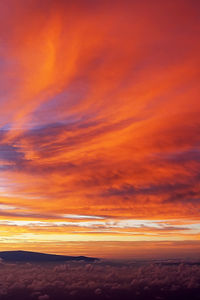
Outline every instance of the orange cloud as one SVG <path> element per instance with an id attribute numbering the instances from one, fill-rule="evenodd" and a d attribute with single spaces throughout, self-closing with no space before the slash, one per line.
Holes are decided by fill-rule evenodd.
<path id="1" fill-rule="evenodd" d="M 95 216 L 101 218 L 106 222 L 128 220 L 165 221 L 172 225 L 162 230 L 154 228 L 125 228 L 108 228 L 117 240 L 130 239 L 134 236 L 145 240 L 149 232 L 162 240 L 198 239 L 199 235 L 198 229 L 200 206 L 199 194 L 200 190 L 199 179 L 200 156 L 199 143 L 199 79 L 200 46 L 198 34 L 200 24 L 198 13 L 199 4 L 195 1 L 170 1 L 163 3 L 156 1 L 109 1 L 75 1 L 70 4 L 63 1 L 37 1 L 31 2 L 10 0 L 0 2 L 0 31 L 1 37 L 0 64 L 2 69 L 0 91 L 1 96 L 0 131 L 0 204 L 4 205 L 0 211 L 1 226 L 8 226 L 6 230 L 8 236 L 23 228 L 28 235 L 42 230 L 36 226 L 30 229 L 27 221 L 51 223 L 47 226 L 51 237 L 59 229 L 63 235 L 63 215 Z M 90 228 L 89 233 L 85 230 L 86 221 L 82 219 L 79 227 L 81 238 L 85 235 L 85 240 L 99 238 L 99 234 Z M 191 228 L 177 233 L 174 229 L 182 220 L 184 224 L 196 224 L 195 229 Z M 67 234 L 76 236 L 76 220 L 70 219 L 67 229 Z M 101 224 L 104 228 L 101 236 L 108 240 L 107 225 Z M 9 225 L 9 221 L 20 223 Z"/>

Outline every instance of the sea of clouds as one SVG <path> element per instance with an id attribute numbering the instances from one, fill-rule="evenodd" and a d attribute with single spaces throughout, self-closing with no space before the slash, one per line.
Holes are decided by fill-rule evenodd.
<path id="1" fill-rule="evenodd" d="M 200 263 L 196 262 L 186 262 L 164 261 L 157 262 L 153 261 L 149 262 L 128 262 L 124 263 L 110 262 L 97 262 L 90 264 L 83 262 L 69 262 L 60 264 L 12 263 L 5 263 L 2 261 L 0 265 L 0 299 L 5 300 L 30 300 L 48 300 L 87 299 L 131 299 L 146 300 L 183 299 L 200 300 Z"/>

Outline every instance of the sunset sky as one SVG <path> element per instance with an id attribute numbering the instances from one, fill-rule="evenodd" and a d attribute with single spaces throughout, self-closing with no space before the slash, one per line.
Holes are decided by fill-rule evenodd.
<path id="1" fill-rule="evenodd" d="M 0 5 L 0 250 L 24 249 L 55 253 L 94 255 L 102 257 L 125 257 L 138 251 L 143 255 L 147 250 L 154 254 L 154 249 L 165 249 L 178 256 L 177 249 L 187 254 L 200 249 L 200 82 L 200 17 L 200 2 L 196 0 L 122 0 L 72 0 L 1 0 Z"/>

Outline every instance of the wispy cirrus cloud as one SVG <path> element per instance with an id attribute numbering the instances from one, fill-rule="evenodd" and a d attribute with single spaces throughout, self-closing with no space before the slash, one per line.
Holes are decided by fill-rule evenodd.
<path id="1" fill-rule="evenodd" d="M 156 230 L 161 232 L 178 230 L 180 220 L 192 220 L 199 226 L 200 203 L 199 198 L 200 136 L 199 107 L 199 59 L 200 47 L 198 35 L 200 26 L 198 13 L 200 5 L 195 1 L 169 1 L 160 5 L 155 1 L 138 3 L 134 1 L 103 1 L 99 2 L 75 0 L 72 4 L 61 0 L 45 3 L 10 0 L 0 2 L 0 33 L 1 37 L 0 58 L 1 73 L 0 78 L 0 200 L 3 206 L 0 212 L 2 220 L 21 222 L 64 222 L 63 218 L 69 219 L 72 234 L 74 222 L 83 221 L 86 227 L 87 222 L 97 221 L 106 228 L 104 221 L 114 219 L 122 235 L 128 227 L 124 225 L 120 226 L 120 220 L 135 220 L 147 222 L 162 220 L 177 220 L 174 224 Z M 144 236 L 147 227 L 143 226 Z M 171 232 L 167 238 L 173 238 Z M 17 209 L 9 209 L 8 205 Z"/>

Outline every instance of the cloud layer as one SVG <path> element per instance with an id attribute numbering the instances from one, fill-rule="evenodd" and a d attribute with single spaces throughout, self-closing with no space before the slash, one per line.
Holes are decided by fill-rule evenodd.
<path id="1" fill-rule="evenodd" d="M 1 261 L 1 267 L 0 276 L 1 280 L 0 295 L 1 299 L 13 299 L 12 297 L 23 299 L 47 300 L 62 299 L 120 299 L 120 297 L 126 297 L 126 299 L 154 299 L 158 300 L 177 299 L 189 299 L 187 298 L 197 299 L 199 294 L 200 284 L 199 280 L 200 276 L 200 267 L 198 262 L 188 262 L 172 260 L 153 262 L 140 262 L 124 264 L 120 263 L 110 263 L 112 262 L 89 264 L 72 262 L 67 264 L 51 265 L 44 264 L 44 265 L 25 263 L 27 264 L 5 264 Z"/>

